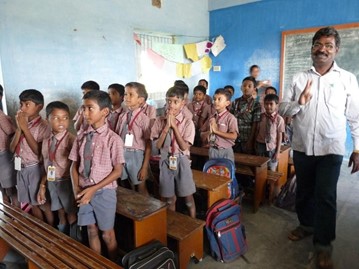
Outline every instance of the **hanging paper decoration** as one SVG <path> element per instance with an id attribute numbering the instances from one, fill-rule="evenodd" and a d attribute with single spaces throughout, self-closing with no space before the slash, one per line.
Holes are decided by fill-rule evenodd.
<path id="1" fill-rule="evenodd" d="M 221 36 L 218 36 L 215 40 L 211 49 L 212 54 L 216 57 L 218 56 L 221 51 L 223 51 L 223 50 L 226 46 L 223 36 L 219 35 Z"/>
<path id="2" fill-rule="evenodd" d="M 142 45 L 141 41 L 139 37 L 135 32 L 133 35 L 133 38 L 137 44 L 141 46 Z"/>
<path id="3" fill-rule="evenodd" d="M 197 47 L 195 43 L 191 43 L 193 44 L 185 44 L 184 47 L 185 52 L 188 59 L 190 59 L 195 62 L 199 60 L 197 49 Z"/>
<path id="4" fill-rule="evenodd" d="M 199 57 L 200 58 L 201 58 L 205 55 L 208 55 L 211 50 L 211 48 L 213 44 L 212 42 L 208 41 L 204 41 L 196 43 L 197 52 Z"/>
<path id="5" fill-rule="evenodd" d="M 176 44 L 156 43 L 152 43 L 152 50 L 166 59 L 170 61 L 177 62 L 182 62 L 184 58 L 184 52 L 183 45 L 181 44 Z"/>

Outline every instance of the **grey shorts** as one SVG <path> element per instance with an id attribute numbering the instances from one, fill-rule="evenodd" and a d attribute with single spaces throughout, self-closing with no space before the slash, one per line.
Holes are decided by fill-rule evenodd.
<path id="1" fill-rule="evenodd" d="M 268 168 L 273 171 L 276 171 L 277 165 L 278 167 L 278 162 L 273 159 L 273 157 L 275 154 L 275 149 L 271 150 L 272 151 L 267 151 L 266 144 L 264 143 L 255 142 L 255 147 L 256 155 L 261 156 L 268 157 L 272 159 L 268 162 Z"/>
<path id="2" fill-rule="evenodd" d="M 223 158 L 231 160 L 233 163 L 234 165 L 234 153 L 232 148 L 220 149 L 215 148 L 211 147 L 209 149 L 209 159 L 219 158 Z"/>
<path id="3" fill-rule="evenodd" d="M 48 181 L 47 183 L 47 187 L 50 195 L 51 203 L 51 209 L 52 211 L 56 211 L 62 208 L 63 208 L 66 213 L 74 213 L 78 210 L 77 209 L 72 188 L 72 184 L 71 179 L 65 179 L 67 180 L 52 181 Z"/>
<path id="4" fill-rule="evenodd" d="M 14 163 L 13 158 L 11 153 L 7 151 L 2 151 L 4 152 L 0 152 L 0 187 L 6 189 L 6 188 L 10 188 L 16 186 L 16 172 L 14 168 Z"/>
<path id="5" fill-rule="evenodd" d="M 144 157 L 144 151 L 140 150 L 128 151 L 124 150 L 124 157 L 126 161 L 124 165 L 122 174 L 121 178 L 122 180 L 126 179 L 130 179 L 129 180 L 132 185 L 137 185 L 143 182 L 138 180 L 138 174 L 142 166 Z"/>
<path id="6" fill-rule="evenodd" d="M 101 189 L 96 192 L 91 200 L 89 204 L 83 205 L 79 207 L 78 216 L 78 226 L 86 226 L 92 224 L 97 224 L 101 231 L 105 231 L 110 230 L 114 228 L 114 223 L 115 219 L 117 198 L 116 193 L 116 189 Z"/>
<path id="7" fill-rule="evenodd" d="M 22 168 L 21 171 L 17 171 L 17 184 L 18 198 L 19 202 L 25 203 L 29 203 L 32 205 L 39 205 L 37 201 L 37 195 L 42 174 L 42 167 L 37 164 L 32 166 Z"/>
<path id="8" fill-rule="evenodd" d="M 182 155 L 177 157 L 177 170 L 169 170 L 169 162 L 168 158 L 161 158 L 160 163 L 160 178 L 159 176 L 160 183 L 160 194 L 162 197 L 169 198 L 175 196 L 177 192 L 178 197 L 185 197 L 191 195 L 196 192 L 196 188 L 193 180 L 193 176 L 188 156 Z"/>

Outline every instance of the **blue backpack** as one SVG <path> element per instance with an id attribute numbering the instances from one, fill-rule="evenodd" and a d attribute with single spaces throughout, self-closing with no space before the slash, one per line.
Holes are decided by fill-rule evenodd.
<path id="1" fill-rule="evenodd" d="M 203 168 L 203 172 L 207 173 L 214 174 L 221 176 L 224 176 L 231 179 L 232 181 L 230 182 L 228 187 L 230 196 L 228 196 L 232 199 L 235 199 L 239 194 L 239 188 L 237 180 L 235 176 L 235 166 L 233 162 L 231 160 L 223 158 L 216 158 L 208 160 L 205 164 Z"/>
<path id="2" fill-rule="evenodd" d="M 211 254 L 217 261 L 226 262 L 230 262 L 245 254 L 248 249 L 245 233 L 245 229 L 240 220 L 240 206 L 235 201 L 228 199 L 224 199 L 215 203 L 208 210 L 206 216 L 206 226 L 205 226 L 208 239 L 210 244 Z"/>

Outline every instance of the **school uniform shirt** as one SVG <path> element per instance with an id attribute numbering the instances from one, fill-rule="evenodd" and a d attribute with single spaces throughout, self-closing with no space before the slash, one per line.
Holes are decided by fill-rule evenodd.
<path id="1" fill-rule="evenodd" d="M 196 129 L 198 126 L 198 122 L 201 115 L 205 107 L 209 105 L 207 104 L 204 100 L 200 102 L 194 101 L 192 101 L 189 105 L 188 103 L 187 107 L 192 114 L 193 116 L 193 121 L 195 125 Z"/>
<path id="2" fill-rule="evenodd" d="M 215 117 L 218 128 L 219 131 L 227 133 L 234 132 L 238 134 L 238 130 L 237 119 L 227 110 L 226 110 L 218 114 L 217 112 L 214 116 L 210 117 L 214 119 Z M 235 145 L 235 140 L 227 139 L 216 135 L 215 147 L 222 149 L 232 148 L 231 147 Z M 206 131 L 209 131 L 209 126 L 208 124 L 208 130 Z"/>
<path id="3" fill-rule="evenodd" d="M 242 97 L 236 99 L 233 103 L 230 111 L 237 119 L 238 123 L 239 137 L 242 142 L 247 142 L 250 137 L 253 122 L 260 122 L 261 107 L 258 101 L 257 101 L 252 97 L 246 99 Z"/>
<path id="4" fill-rule="evenodd" d="M 151 131 L 150 128 L 150 119 L 143 112 L 142 108 L 138 108 L 132 111 L 132 116 L 129 122 L 129 115 L 131 111 L 128 110 L 126 113 L 121 114 L 119 119 L 120 125 L 119 131 L 118 133 L 125 143 L 126 134 L 133 134 L 133 142 L 132 147 L 125 147 L 127 148 L 139 150 L 145 150 L 146 144 L 146 140 L 149 140 Z"/>
<path id="5" fill-rule="evenodd" d="M 204 119 L 205 119 L 205 121 L 202 128 L 201 127 L 201 131 L 203 131 L 207 130 L 208 127 L 209 129 L 209 119 L 215 115 L 216 113 L 216 111 L 213 105 L 214 104 L 205 106 L 202 112 L 200 117 Z"/>
<path id="6" fill-rule="evenodd" d="M 24 136 L 22 135 L 17 146 L 15 150 L 15 155 L 21 157 L 21 164 L 25 166 L 40 163 L 40 155 L 36 155 L 32 150 L 29 145 Z M 42 143 L 44 139 L 50 135 L 51 131 L 46 121 L 41 118 L 41 115 L 32 120 L 28 122 L 28 127 L 30 132 L 34 138 L 37 143 Z"/>
<path id="7" fill-rule="evenodd" d="M 95 130 L 90 125 L 87 130 L 80 132 L 73 144 L 69 157 L 70 160 L 78 162 L 79 166 L 79 186 L 83 188 L 85 187 L 94 185 L 105 179 L 112 171 L 116 165 L 125 163 L 123 151 L 123 143 L 121 137 L 111 130 L 107 124 L 106 124 Z M 84 172 L 84 151 L 86 140 L 86 135 L 90 132 L 94 132 L 92 143 L 92 156 L 91 169 L 89 179 L 84 178 L 83 174 Z M 116 180 L 103 187 L 106 189 L 113 189 L 117 187 L 117 183 Z"/>
<path id="8" fill-rule="evenodd" d="M 79 108 L 78 109 L 74 117 L 73 116 L 73 121 L 75 122 L 81 117 L 83 117 L 83 110 L 82 106 Z M 86 130 L 88 128 L 88 124 L 86 123 L 84 119 L 83 119 L 82 123 L 80 127 L 80 130 Z"/>
<path id="9" fill-rule="evenodd" d="M 282 133 L 285 132 L 285 126 L 284 119 L 276 112 L 275 112 L 270 115 L 263 113 L 261 115 L 261 120 L 258 125 L 258 130 L 256 138 L 256 141 L 260 143 L 266 144 L 266 149 L 267 151 L 271 151 L 277 148 L 277 136 L 278 132 Z"/>
<path id="10" fill-rule="evenodd" d="M 16 129 L 9 116 L 5 115 L 3 111 L 1 109 L 0 111 L 0 152 L 2 152 L 8 150 L 11 141 L 11 137 L 15 132 Z"/>
<path id="11" fill-rule="evenodd" d="M 178 127 L 179 132 L 182 138 L 191 145 L 193 144 L 195 135 L 195 129 L 194 124 L 192 120 L 187 118 L 183 113 L 179 113 L 176 117 L 176 123 Z M 164 117 L 158 117 L 155 122 L 152 128 L 151 133 L 151 140 L 157 140 L 160 136 L 167 123 L 167 119 L 163 116 Z M 165 146 L 166 140 L 164 143 L 165 147 L 161 148 L 161 153 L 167 153 L 180 154 L 188 156 L 190 155 L 189 149 L 182 151 L 179 146 L 176 140 L 174 138 L 173 145 Z M 174 135 L 173 130 L 170 130 L 167 135 L 170 136 L 172 142 Z"/>
<path id="12" fill-rule="evenodd" d="M 156 118 L 156 108 L 153 106 L 146 103 L 142 106 L 143 113 L 151 120 L 155 120 Z"/>
<path id="13" fill-rule="evenodd" d="M 313 67 L 307 71 L 301 72 L 295 75 L 289 89 L 284 89 L 284 96 L 279 110 L 281 115 L 286 116 L 293 116 L 293 132 L 292 149 L 298 151 L 303 152 L 307 155 L 320 156 L 330 154 L 344 155 L 345 151 L 346 129 L 346 124 L 348 120 L 355 149 L 359 150 L 359 89 L 356 77 L 351 73 L 342 69 L 334 62 L 327 74 L 321 75 Z M 308 79 L 312 80 L 311 92 L 312 96 L 311 100 L 305 105 L 299 105 L 298 100 L 307 83 Z"/>
<path id="14" fill-rule="evenodd" d="M 113 110 L 109 113 L 109 114 L 107 118 L 108 126 L 109 124 L 110 129 L 116 132 L 117 129 L 118 131 L 119 125 L 119 118 L 122 113 L 125 113 L 126 109 L 122 107 L 117 108 L 119 109 Z"/>
<path id="15" fill-rule="evenodd" d="M 70 168 L 71 162 L 68 158 L 73 145 L 75 139 L 74 135 L 67 131 L 62 132 L 55 135 L 51 133 L 50 137 L 44 139 L 42 146 L 42 154 L 44 162 L 44 167 L 47 172 L 49 166 L 51 165 L 55 167 L 55 173 L 56 179 L 60 178 L 65 179 L 70 178 Z M 49 154 L 49 149 L 51 146 L 53 137 L 57 138 L 56 139 L 54 159 L 51 162 Z"/>

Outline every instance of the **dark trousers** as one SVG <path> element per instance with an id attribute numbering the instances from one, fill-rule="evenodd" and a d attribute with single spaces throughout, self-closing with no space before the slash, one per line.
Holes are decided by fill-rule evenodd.
<path id="1" fill-rule="evenodd" d="M 294 151 L 293 159 L 297 177 L 296 210 L 300 224 L 307 227 L 312 227 L 314 231 L 313 242 L 315 245 L 328 246 L 335 239 L 336 219 L 336 210 L 337 184 L 340 172 L 343 156 L 333 154 L 322 156 L 308 156 L 301 152 Z"/>

